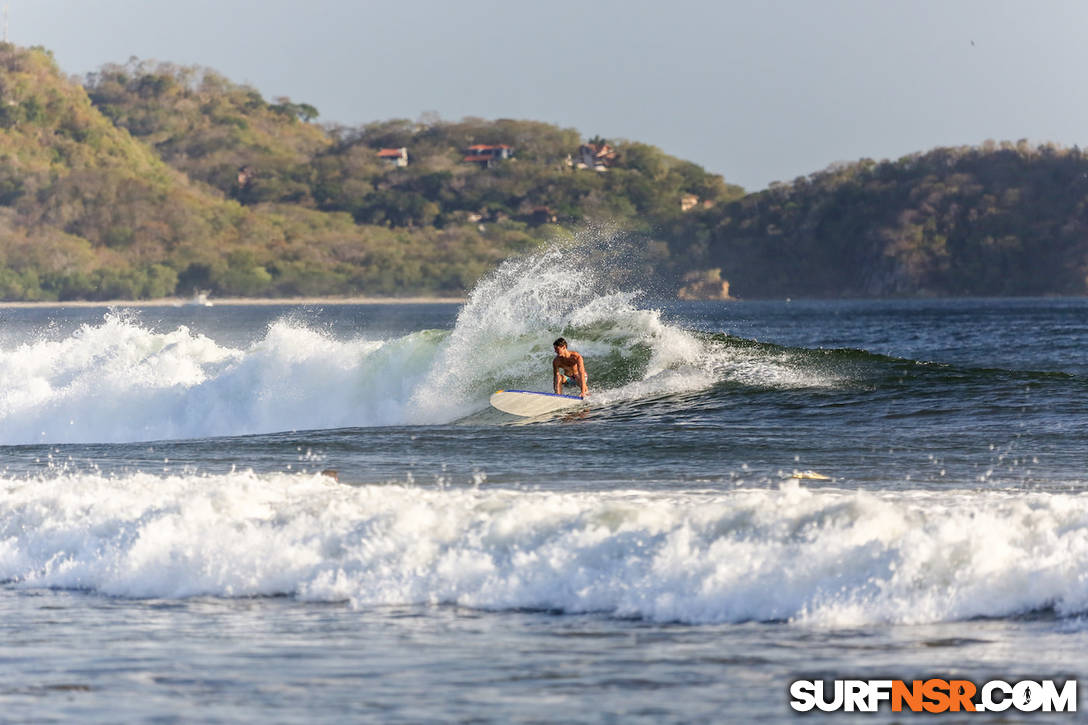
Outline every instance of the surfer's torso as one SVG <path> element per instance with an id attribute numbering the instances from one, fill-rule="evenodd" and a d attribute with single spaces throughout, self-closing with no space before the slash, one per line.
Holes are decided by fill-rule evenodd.
<path id="1" fill-rule="evenodd" d="M 584 370 L 584 361 L 581 355 L 577 352 L 568 350 L 565 355 L 556 355 L 553 361 L 553 368 L 562 369 L 568 376 L 574 377 L 579 375 L 579 364 L 581 363 Z"/>

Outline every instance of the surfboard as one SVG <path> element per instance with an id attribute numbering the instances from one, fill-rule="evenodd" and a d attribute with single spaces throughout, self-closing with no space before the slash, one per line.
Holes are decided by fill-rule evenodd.
<path id="1" fill-rule="evenodd" d="M 509 390 L 499 390 L 490 396 L 490 404 L 498 410 L 515 415 L 526 417 L 533 417 L 584 404 L 584 400 L 578 396 L 566 395 L 535 391 Z"/>

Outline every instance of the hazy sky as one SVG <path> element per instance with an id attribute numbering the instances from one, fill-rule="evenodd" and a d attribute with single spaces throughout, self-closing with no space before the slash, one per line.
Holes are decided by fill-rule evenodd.
<path id="1" fill-rule="evenodd" d="M 267 98 L 286 96 L 318 107 L 322 121 L 352 125 L 389 118 L 418 118 L 423 111 L 436 111 L 446 120 L 470 116 L 536 119 L 578 129 L 583 135 L 644 141 L 699 164 L 751 190 L 818 170 L 836 161 L 892 158 L 941 145 L 979 144 L 987 138 L 1088 145 L 1088 42 L 1088 3 L 1083 0 L 791 0 L 709 0 L 500 2 L 488 0 L 299 1 L 277 0 L 0 0 L 9 7 L 9 40 L 21 45 L 42 45 L 53 51 L 64 72 L 81 76 L 107 62 L 125 63 L 131 56 L 212 67 L 233 80 L 253 85 Z"/>

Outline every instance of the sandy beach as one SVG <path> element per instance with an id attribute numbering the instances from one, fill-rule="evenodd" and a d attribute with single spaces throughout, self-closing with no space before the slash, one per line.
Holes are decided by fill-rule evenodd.
<path id="1" fill-rule="evenodd" d="M 302 298 L 214 298 L 207 300 L 207 306 L 191 298 L 166 298 L 146 300 L 120 300 L 98 301 L 75 300 L 69 301 L 0 301 L 0 308 L 32 308 L 36 307 L 49 308 L 74 307 L 84 308 L 141 307 L 226 306 L 262 306 L 285 305 L 313 306 L 326 305 L 401 304 L 463 304 L 466 298 L 452 297 L 400 297 L 392 298 L 370 297 L 306 297 Z"/>

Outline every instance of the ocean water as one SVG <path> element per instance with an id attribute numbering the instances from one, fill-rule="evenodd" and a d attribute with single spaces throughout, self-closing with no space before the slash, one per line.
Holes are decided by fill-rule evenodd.
<path id="1" fill-rule="evenodd" d="M 0 722 L 525 722 L 779 722 L 791 719 L 787 685 L 796 678 L 1082 679 L 1088 676 L 1088 299 L 690 303 L 656 300 L 594 268 L 570 268 L 556 251 L 507 263 L 477 287 L 464 305 L 364 305 L 0 310 Z M 551 341 L 560 334 L 587 358 L 591 404 L 575 414 L 526 421 L 489 409 L 488 393 L 503 387 L 549 389 Z M 886 713 L 854 716 L 873 723 L 914 718 Z"/>

